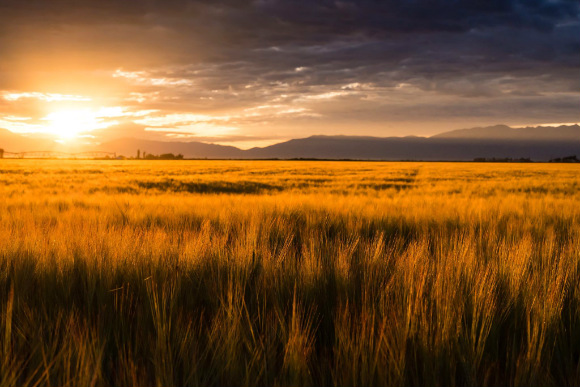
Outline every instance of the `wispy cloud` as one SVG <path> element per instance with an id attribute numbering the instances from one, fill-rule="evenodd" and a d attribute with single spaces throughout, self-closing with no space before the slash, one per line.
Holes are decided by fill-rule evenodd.
<path id="1" fill-rule="evenodd" d="M 1 92 L 2 98 L 8 101 L 18 101 L 24 99 L 34 99 L 49 102 L 74 101 L 89 101 L 93 100 L 89 97 L 78 95 L 72 95 L 53 93 L 31 92 L 13 92 L 5 91 Z"/>
<path id="2" fill-rule="evenodd" d="M 166 77 L 156 77 L 152 75 L 145 71 L 125 71 L 118 69 L 111 75 L 115 78 L 124 78 L 133 83 L 140 85 L 163 86 L 188 86 L 193 84 L 192 80 L 187 79 Z"/>

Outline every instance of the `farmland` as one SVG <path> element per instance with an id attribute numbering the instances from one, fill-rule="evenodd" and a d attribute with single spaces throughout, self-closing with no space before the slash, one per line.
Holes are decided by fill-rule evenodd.
<path id="1" fill-rule="evenodd" d="M 580 379 L 580 166 L 560 164 L 422 163 L 290 161 L 134 161 L 0 160 L 0 385 L 165 386 L 227 386 L 536 385 L 579 385 Z"/>

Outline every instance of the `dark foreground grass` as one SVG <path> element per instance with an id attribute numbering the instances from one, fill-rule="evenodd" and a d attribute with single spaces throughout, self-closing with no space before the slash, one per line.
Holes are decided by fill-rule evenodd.
<path id="1" fill-rule="evenodd" d="M 391 189 L 381 193 L 372 188 L 344 194 L 352 184 L 365 184 L 319 171 L 332 185 L 327 192 L 290 191 L 267 194 L 160 192 L 159 186 L 134 194 L 75 194 L 66 186 L 52 188 L 62 195 L 49 196 L 40 182 L 50 180 L 42 170 L 25 183 L 8 185 L 0 211 L 0 386 L 236 386 L 529 385 L 580 385 L 580 212 L 576 171 L 556 170 L 542 184 L 549 192 L 526 190 L 540 185 L 532 173 L 528 180 L 511 180 L 518 167 L 485 166 L 491 176 L 484 184 L 463 176 L 465 165 L 439 165 L 438 169 L 422 165 L 409 190 Z M 398 168 L 402 179 L 418 166 L 362 164 L 353 168 L 369 168 L 374 175 Z M 77 176 L 77 185 L 95 178 L 93 174 Z M 117 175 L 110 176 L 102 184 L 119 185 Z M 291 173 L 285 170 L 288 187 L 293 185 Z M 17 196 L 23 190 L 43 194 Z M 225 175 L 215 173 L 220 186 Z"/>

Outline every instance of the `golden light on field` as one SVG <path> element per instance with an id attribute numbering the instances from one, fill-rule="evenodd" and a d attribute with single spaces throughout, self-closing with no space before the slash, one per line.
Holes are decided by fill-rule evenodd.
<path id="1" fill-rule="evenodd" d="M 551 163 L 473 163 L 196 160 L 45 160 L 3 159 L 0 168 L 0 386 L 67 385 L 134 386 L 174 385 L 183 386 L 240 385 L 240 379 L 250 386 L 280 385 L 384 386 L 426 384 L 579 386 L 580 332 L 580 301 L 580 165 Z"/>

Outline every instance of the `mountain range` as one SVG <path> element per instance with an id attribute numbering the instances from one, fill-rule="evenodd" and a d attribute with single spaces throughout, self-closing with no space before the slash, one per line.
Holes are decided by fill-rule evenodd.
<path id="1" fill-rule="evenodd" d="M 199 142 L 181 142 L 157 141 L 132 138 L 121 138 L 106 142 L 96 146 L 84 147 L 75 151 L 101 151 L 114 152 L 118 155 L 134 157 L 138 149 L 151 154 L 159 154 L 168 153 L 181 154 L 186 158 L 228 159 L 283 159 L 306 158 L 329 159 L 394 160 L 438 160 L 459 161 L 480 158 L 493 159 L 510 158 L 514 159 L 525 158 L 540 161 L 580 154 L 580 125 L 565 125 L 554 127 L 544 126 L 520 128 L 514 128 L 504 125 L 447 131 L 430 137 L 415 137 L 322 136 L 318 135 L 305 138 L 295 139 L 264 147 L 259 147 L 243 150 L 235 147 Z M 0 129 L 0 148 L 13 152 L 30 151 L 74 151 L 48 138 L 37 138 L 27 137 Z"/>

